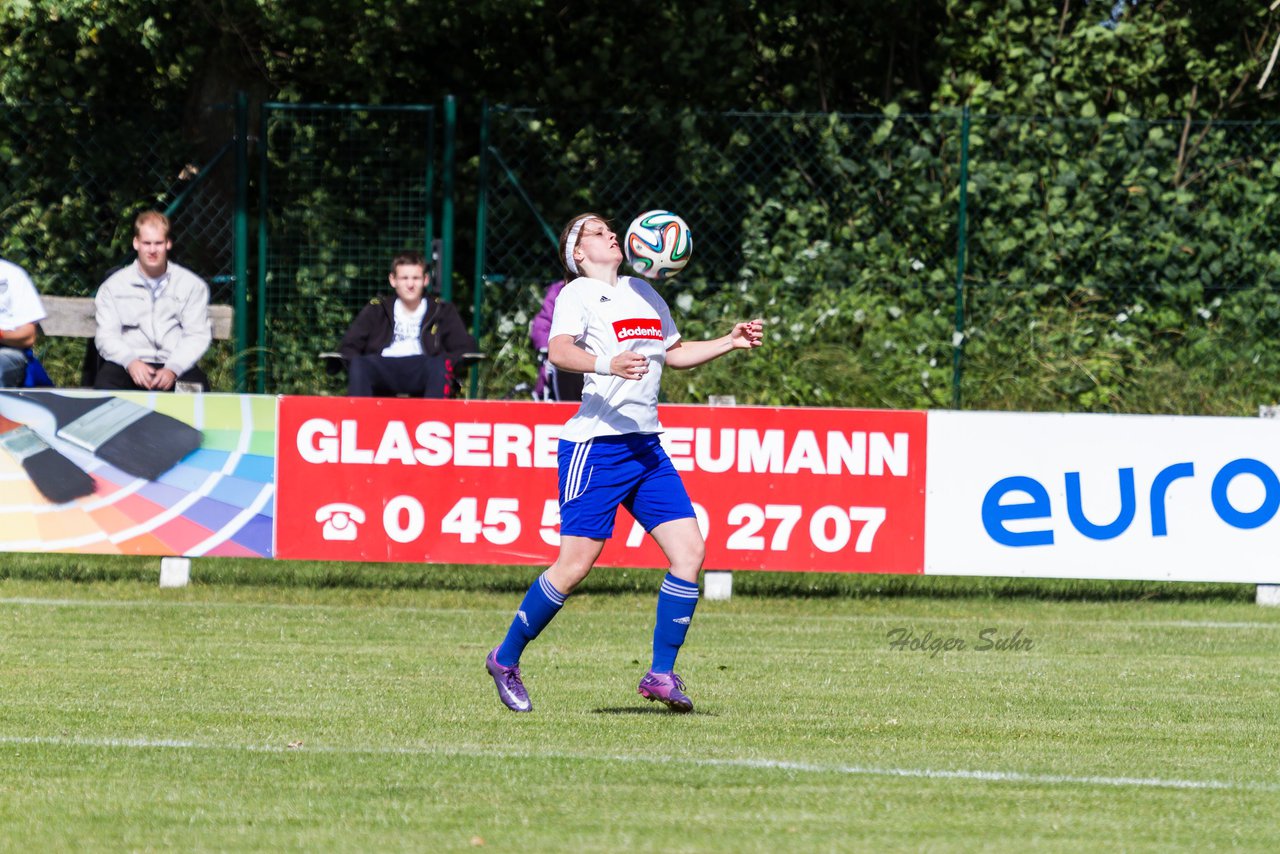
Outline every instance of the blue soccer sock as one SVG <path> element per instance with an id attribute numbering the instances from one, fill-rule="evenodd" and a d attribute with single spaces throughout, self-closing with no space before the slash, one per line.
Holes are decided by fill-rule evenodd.
<path id="1" fill-rule="evenodd" d="M 653 654 L 651 671 L 667 674 L 673 670 L 676 657 L 684 641 L 698 601 L 699 589 L 697 584 L 684 581 L 669 573 L 664 578 L 658 597 L 656 621 L 653 640 Z"/>
<path id="2" fill-rule="evenodd" d="M 554 618 L 564 604 L 566 597 L 553 586 L 544 572 L 531 586 L 522 601 L 505 638 L 499 647 L 495 657 L 499 664 L 508 667 L 516 665 L 528 643 L 538 636 Z"/>

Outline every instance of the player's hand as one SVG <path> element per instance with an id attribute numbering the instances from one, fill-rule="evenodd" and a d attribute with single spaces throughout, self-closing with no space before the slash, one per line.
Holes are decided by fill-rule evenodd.
<path id="1" fill-rule="evenodd" d="M 648 371 L 648 361 L 646 357 L 631 351 L 626 351 L 614 356 L 610 363 L 611 372 L 615 376 L 630 380 L 641 380 Z"/>
<path id="2" fill-rule="evenodd" d="M 761 346 L 763 342 L 763 319 L 756 319 L 751 321 L 736 324 L 731 334 L 731 342 L 735 348 L 749 349 Z"/>
<path id="3" fill-rule="evenodd" d="M 177 378 L 174 372 L 166 368 L 162 368 L 155 371 L 152 382 L 152 390 L 168 391 L 173 389 Z"/>
<path id="4" fill-rule="evenodd" d="M 154 381 L 155 369 L 139 359 L 136 359 L 128 365 L 126 369 L 131 379 L 139 388 L 149 390 L 154 387 Z"/>

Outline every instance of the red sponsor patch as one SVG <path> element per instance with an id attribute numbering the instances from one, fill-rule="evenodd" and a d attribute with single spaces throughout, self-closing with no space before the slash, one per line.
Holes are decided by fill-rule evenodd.
<path id="1" fill-rule="evenodd" d="M 662 341 L 663 339 L 660 321 L 656 319 L 638 318 L 615 321 L 613 327 L 619 341 L 638 339 L 645 339 Z"/>

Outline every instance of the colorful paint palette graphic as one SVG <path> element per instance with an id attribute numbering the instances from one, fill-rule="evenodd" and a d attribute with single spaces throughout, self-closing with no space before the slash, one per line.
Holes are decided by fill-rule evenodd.
<path id="1" fill-rule="evenodd" d="M 202 444 L 152 481 L 131 475 L 57 436 L 52 418 L 33 402 L 0 397 L 0 415 L 28 425 L 50 444 L 94 478 L 95 493 L 64 504 L 51 504 L 32 484 L 19 461 L 8 454 L 0 454 L 0 551 L 62 552 L 202 556 L 271 557 L 275 490 L 276 398 L 250 395 L 117 393 L 119 397 L 174 418 L 202 431 Z"/>

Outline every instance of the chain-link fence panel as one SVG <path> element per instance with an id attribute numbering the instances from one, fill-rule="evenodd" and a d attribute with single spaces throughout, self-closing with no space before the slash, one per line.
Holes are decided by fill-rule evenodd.
<path id="1" fill-rule="evenodd" d="M 208 139 L 195 140 L 184 134 L 181 113 L 155 112 L 140 104 L 117 108 L 100 105 L 56 104 L 0 104 L 0 253 L 27 269 L 43 294 L 92 296 L 108 270 L 132 260 L 132 222 L 135 215 L 148 207 L 172 213 L 175 259 L 211 280 L 232 274 L 231 213 L 234 203 L 234 167 L 229 156 L 221 156 L 232 138 L 230 110 L 217 110 L 200 124 Z"/>
<path id="2" fill-rule="evenodd" d="M 1136 375 L 1209 363 L 1214 343 L 1243 332 L 1259 342 L 1258 365 L 1276 361 L 1261 346 L 1280 334 L 1280 318 L 1266 293 L 1233 299 L 1231 324 L 1215 315 L 1225 295 L 1273 287 L 1278 267 L 1277 228 L 1266 215 L 1278 193 L 1277 125 L 978 116 L 961 112 L 926 115 L 620 114 L 562 119 L 541 112 L 499 108 L 488 113 L 491 141 L 482 200 L 485 230 L 482 319 L 485 347 L 494 355 L 487 393 L 505 394 L 534 375 L 526 331 L 546 284 L 561 276 L 552 236 L 569 217 L 585 209 L 604 213 L 620 231 L 641 210 L 662 207 L 681 213 L 694 233 L 693 262 L 664 292 L 686 317 L 685 334 L 718 334 L 716 323 L 754 307 L 771 321 L 771 342 L 799 375 L 815 359 L 824 366 L 790 388 L 789 376 L 754 394 L 768 402 L 890 406 L 1001 405 L 1020 382 L 1028 386 L 1021 398 L 1040 408 L 1179 408 L 1133 395 Z M 731 389 L 745 378 L 711 368 L 711 382 L 668 389 L 683 400 Z M 869 374 L 828 397 L 833 374 L 852 376 Z M 1247 302 L 1259 316 L 1252 329 L 1242 330 Z"/>
<path id="3" fill-rule="evenodd" d="M 436 112 L 433 107 L 330 107 L 322 105 L 266 104 L 262 112 L 260 210 L 263 219 L 259 292 L 261 308 L 258 388 L 280 393 L 314 393 L 344 389 L 343 377 L 326 377 L 318 356 L 334 349 L 356 314 L 372 297 L 393 297 L 387 281 L 390 261 L 400 249 L 413 249 L 431 258 L 432 221 L 431 212 Z"/>
<path id="4" fill-rule="evenodd" d="M 493 356 L 486 378 L 486 393 L 500 396 L 533 376 L 526 329 L 547 284 L 563 276 L 554 242 L 564 221 L 590 209 L 609 217 L 620 236 L 633 217 L 647 209 L 666 208 L 683 216 L 694 236 L 692 262 L 663 292 L 697 304 L 707 323 L 768 309 L 775 288 L 809 294 L 858 284 L 899 293 L 908 303 L 949 301 L 957 213 L 955 199 L 959 171 L 958 118 L 690 112 L 659 116 L 622 113 L 564 120 L 533 110 L 497 108 L 487 114 L 492 141 L 482 202 L 485 219 L 482 322 L 483 345 Z M 778 334 L 799 341 L 805 336 L 787 317 Z M 935 337 L 946 345 L 945 329 Z M 689 328 L 703 329 L 696 317 Z M 725 331 L 707 326 L 708 335 Z"/>
<path id="5" fill-rule="evenodd" d="M 41 294 L 61 296 L 92 296 L 109 271 L 132 261 L 132 222 L 137 213 L 152 208 L 168 214 L 172 220 L 173 258 L 207 279 L 216 302 L 231 302 L 234 295 L 232 217 L 235 201 L 235 173 L 232 146 L 233 112 L 227 108 L 215 108 L 192 123 L 181 111 L 157 111 L 144 104 L 129 105 L 8 103 L 0 105 L 0 254 L 27 269 Z M 50 372 L 59 384 L 79 384 L 86 343 L 76 340 L 42 339 L 39 350 Z M 215 377 L 228 377 L 233 346 L 220 344 L 213 355 Z"/>

